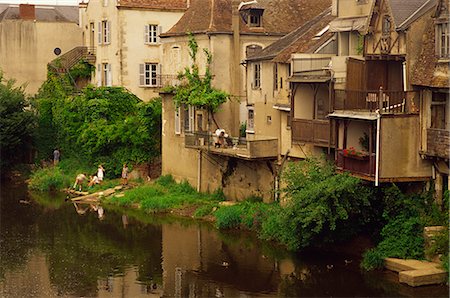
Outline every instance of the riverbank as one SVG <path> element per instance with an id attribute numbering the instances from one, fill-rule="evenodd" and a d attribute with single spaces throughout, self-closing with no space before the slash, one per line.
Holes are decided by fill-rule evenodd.
<path id="1" fill-rule="evenodd" d="M 138 182 L 133 188 L 102 199 L 102 203 L 121 207 L 137 209 L 146 214 L 152 213 L 171 214 L 210 221 L 217 228 L 223 230 L 230 229 L 251 231 L 261 239 L 276 242 L 293 251 L 298 251 L 313 247 L 325 247 L 336 246 L 362 234 L 367 235 L 379 243 L 377 247 L 364 254 L 363 268 L 367 270 L 377 269 L 383 267 L 383 260 L 388 257 L 425 259 L 424 241 L 422 232 L 424 226 L 442 224 L 446 219 L 446 212 L 437 209 L 429 198 L 429 194 L 407 196 L 395 185 L 374 189 L 364 184 L 359 180 L 348 175 L 336 174 L 329 168 L 310 161 L 297 165 L 288 170 L 286 193 L 287 203 L 282 206 L 277 202 L 265 204 L 256 196 L 240 202 L 228 202 L 220 189 L 211 194 L 199 193 L 186 182 L 176 183 L 171 176 L 163 176 L 150 183 Z M 443 261 L 448 254 L 448 248 L 443 241 L 436 241 L 440 245 L 432 249 L 443 256 Z M 114 187 L 112 180 L 98 187 Z M 294 167 L 303 167 L 306 163 L 306 168 L 299 169 Z"/>

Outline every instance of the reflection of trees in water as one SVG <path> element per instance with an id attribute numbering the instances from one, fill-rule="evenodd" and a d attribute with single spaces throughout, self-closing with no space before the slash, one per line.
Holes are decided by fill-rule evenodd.
<path id="1" fill-rule="evenodd" d="M 3 279 L 6 272 L 22 267 L 27 262 L 29 255 L 29 251 L 35 246 L 36 238 L 35 222 L 37 217 L 36 212 L 37 206 L 20 204 L 20 200 L 27 201 L 27 192 L 25 187 L 6 187 L 6 182 L 2 182 L 0 197 L 0 279 Z"/>
<path id="2" fill-rule="evenodd" d="M 162 272 L 160 261 L 161 255 L 161 228 L 136 224 L 124 230 L 122 223 L 122 215 L 112 212 L 108 212 L 108 216 L 103 221 L 99 221 L 95 213 L 89 213 L 84 216 L 78 216 L 71 205 L 50 214 L 43 214 L 38 223 L 41 236 L 40 246 L 47 254 L 49 262 L 51 283 L 58 289 L 58 293 L 86 296 L 96 295 L 98 279 L 106 279 L 111 275 L 124 274 L 129 267 L 137 265 L 138 269 L 138 280 L 142 282 L 157 280 L 161 280 Z"/>

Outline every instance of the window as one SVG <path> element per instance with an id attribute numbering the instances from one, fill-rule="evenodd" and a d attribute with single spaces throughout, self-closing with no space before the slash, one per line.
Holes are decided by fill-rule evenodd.
<path id="1" fill-rule="evenodd" d="M 249 58 L 247 57 L 251 56 L 262 49 L 262 47 L 258 45 L 250 45 L 246 47 L 246 57 Z"/>
<path id="2" fill-rule="evenodd" d="M 112 86 L 112 77 L 111 64 L 107 63 L 97 64 L 97 86 Z"/>
<path id="3" fill-rule="evenodd" d="M 249 18 L 249 23 L 250 27 L 261 27 L 261 25 L 262 13 L 259 11 L 250 11 Z"/>
<path id="4" fill-rule="evenodd" d="M 160 71 L 161 65 L 156 63 L 145 63 L 139 65 L 140 85 L 140 86 L 144 86 L 153 87 L 160 86 Z"/>
<path id="5" fill-rule="evenodd" d="M 446 113 L 448 102 L 448 94 L 435 92 L 433 95 L 431 106 L 431 128 L 440 129 L 446 129 L 446 124 L 448 120 L 447 118 L 446 120 Z"/>
<path id="6" fill-rule="evenodd" d="M 449 58 L 450 56 L 450 46 L 449 23 L 441 23 L 436 25 L 436 53 L 438 57 L 443 58 Z"/>
<path id="7" fill-rule="evenodd" d="M 146 25 L 144 29 L 144 43 L 147 44 L 155 44 L 159 43 L 159 35 L 161 32 L 161 26 L 149 24 L 150 25 Z"/>
<path id="8" fill-rule="evenodd" d="M 187 132 L 193 132 L 194 130 L 194 119 L 195 111 L 193 106 L 185 106 L 183 110 L 184 110 L 184 131 Z"/>
<path id="9" fill-rule="evenodd" d="M 253 89 L 260 88 L 261 84 L 261 65 L 260 63 L 256 63 L 255 65 L 254 63 L 253 81 L 253 85 L 252 87 Z"/>
<path id="10" fill-rule="evenodd" d="M 246 132 L 254 133 L 254 112 L 253 108 L 249 108 L 248 113 L 247 125 L 247 129 Z"/>
<path id="11" fill-rule="evenodd" d="M 383 17 L 382 30 L 383 35 L 389 35 L 390 33 L 391 28 L 391 24 L 390 17 L 387 15 L 386 15 Z"/>
<path id="12" fill-rule="evenodd" d="M 105 45 L 110 44 L 110 39 L 111 41 L 110 34 L 110 28 L 111 26 L 110 21 L 104 20 L 100 22 L 98 22 L 98 43 L 99 45 L 103 44 Z"/>
<path id="13" fill-rule="evenodd" d="M 175 129 L 175 134 L 181 134 L 181 126 L 180 111 L 180 107 L 176 107 L 175 110 L 175 125 L 174 123 Z"/>
<path id="14" fill-rule="evenodd" d="M 274 78 L 274 88 L 273 86 L 274 90 L 274 91 L 278 90 L 278 67 L 277 63 L 274 63 L 273 72 L 274 76 L 273 80 Z"/>

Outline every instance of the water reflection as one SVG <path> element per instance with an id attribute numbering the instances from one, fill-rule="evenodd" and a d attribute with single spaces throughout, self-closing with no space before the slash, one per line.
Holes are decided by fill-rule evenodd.
<path id="1" fill-rule="evenodd" d="M 294 255 L 265 242 L 259 242 L 251 236 L 240 233 L 221 233 L 208 224 L 173 218 L 148 215 L 132 210 L 126 211 L 94 204 L 64 202 L 64 196 L 32 195 L 30 199 L 23 188 L 1 190 L 0 219 L 0 297 L 52 297 L 56 296 L 117 297 L 219 297 L 254 296 L 436 296 L 448 297 L 447 287 L 429 287 L 413 289 L 389 280 L 393 275 L 361 274 L 357 260 L 350 261 L 354 257 L 316 252 Z M 20 200 L 31 201 L 24 205 Z"/>

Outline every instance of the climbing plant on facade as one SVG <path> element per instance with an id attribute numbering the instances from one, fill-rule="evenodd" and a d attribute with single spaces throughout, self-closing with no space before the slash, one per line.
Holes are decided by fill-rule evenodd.
<path id="1" fill-rule="evenodd" d="M 212 55 L 208 49 L 202 49 L 206 57 L 206 68 L 205 73 L 202 77 L 197 62 L 198 44 L 193 35 L 189 33 L 189 54 L 193 62 L 191 66 L 186 68 L 178 75 L 178 79 L 182 82 L 179 86 L 176 86 L 174 92 L 175 93 L 174 100 L 176 106 L 179 107 L 183 105 L 191 106 L 208 111 L 217 127 L 219 127 L 214 117 L 214 113 L 218 111 L 219 107 L 230 98 L 229 94 L 221 90 L 212 87 L 212 75 L 211 71 Z"/>

